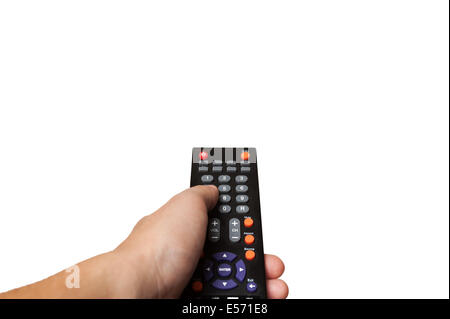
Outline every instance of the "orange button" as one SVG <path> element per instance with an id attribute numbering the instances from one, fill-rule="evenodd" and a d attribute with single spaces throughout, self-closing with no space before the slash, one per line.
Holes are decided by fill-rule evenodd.
<path id="1" fill-rule="evenodd" d="M 247 250 L 245 254 L 245 258 L 248 260 L 253 260 L 255 257 L 255 252 L 251 250 Z"/>
<path id="2" fill-rule="evenodd" d="M 201 292 L 203 289 L 203 285 L 201 281 L 194 281 L 192 284 L 192 290 L 195 292 Z"/>
<path id="3" fill-rule="evenodd" d="M 249 245 L 253 244 L 255 239 L 253 235 L 246 235 L 244 239 L 245 243 L 248 245 Z"/>
<path id="4" fill-rule="evenodd" d="M 249 161 L 248 160 L 250 156 L 249 152 L 242 152 L 241 155 L 241 159 L 245 161 Z"/>
<path id="5" fill-rule="evenodd" d="M 254 225 L 252 224 L 254 223 L 252 218 L 248 217 L 249 218 L 245 218 L 244 222 L 244 226 L 247 228 L 249 228 Z"/>

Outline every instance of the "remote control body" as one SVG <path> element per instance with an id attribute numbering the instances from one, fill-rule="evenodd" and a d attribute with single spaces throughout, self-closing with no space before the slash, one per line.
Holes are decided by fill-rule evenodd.
<path id="1" fill-rule="evenodd" d="M 199 147 L 193 149 L 192 159 L 191 186 L 212 184 L 217 186 L 219 190 L 219 199 L 215 208 L 209 214 L 204 250 L 204 254 L 200 260 L 192 279 L 186 288 L 183 295 L 188 298 L 227 298 L 231 299 L 242 298 L 251 299 L 266 298 L 266 291 L 263 244 L 256 153 L 256 148 L 213 148 Z"/>

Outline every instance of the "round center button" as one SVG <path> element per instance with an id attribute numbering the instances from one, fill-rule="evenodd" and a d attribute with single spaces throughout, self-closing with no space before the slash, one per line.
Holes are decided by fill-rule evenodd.
<path id="1" fill-rule="evenodd" d="M 231 275 L 232 270 L 231 265 L 224 263 L 220 264 L 219 265 L 217 271 L 219 276 L 222 277 L 229 277 L 227 276 Z"/>

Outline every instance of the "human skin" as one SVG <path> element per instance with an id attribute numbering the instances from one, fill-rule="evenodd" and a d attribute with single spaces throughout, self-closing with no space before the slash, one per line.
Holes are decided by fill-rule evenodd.
<path id="1" fill-rule="evenodd" d="M 195 186 L 176 195 L 154 213 L 143 218 L 137 223 L 128 237 L 114 250 L 94 257 L 77 264 L 80 272 L 80 288 L 68 288 L 65 283 L 69 273 L 62 271 L 41 281 L 0 294 L 0 298 L 163 298 L 178 298 L 188 283 L 194 271 L 202 252 L 207 228 L 208 212 L 216 205 L 218 198 L 218 189 L 214 186 Z M 279 278 L 284 271 L 284 264 L 278 257 L 271 255 L 265 255 L 267 297 L 277 299 L 286 298 L 288 294 L 288 286 Z"/>

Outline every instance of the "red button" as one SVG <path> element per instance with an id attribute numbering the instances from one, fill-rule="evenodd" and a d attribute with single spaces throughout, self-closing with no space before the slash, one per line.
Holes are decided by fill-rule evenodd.
<path id="1" fill-rule="evenodd" d="M 208 153 L 203 151 L 204 152 L 200 152 L 199 155 L 200 160 L 204 160 L 208 158 Z"/>
<path id="2" fill-rule="evenodd" d="M 253 260 L 255 257 L 255 252 L 251 250 L 247 250 L 245 254 L 245 258 L 248 260 Z"/>
<path id="3" fill-rule="evenodd" d="M 248 245 L 249 245 L 253 244 L 255 239 L 253 235 L 246 235 L 244 239 L 245 243 Z"/>
<path id="4" fill-rule="evenodd" d="M 245 218 L 244 222 L 244 226 L 247 228 L 248 228 L 252 227 L 253 223 L 254 223 L 252 218 L 248 217 L 249 218 Z"/>
<path id="5" fill-rule="evenodd" d="M 248 160 L 250 156 L 249 152 L 242 152 L 241 155 L 241 159 L 245 161 L 249 161 Z"/>
<path id="6" fill-rule="evenodd" d="M 195 292 L 201 292 L 203 289 L 203 285 L 201 281 L 194 281 L 192 284 L 192 290 Z"/>

